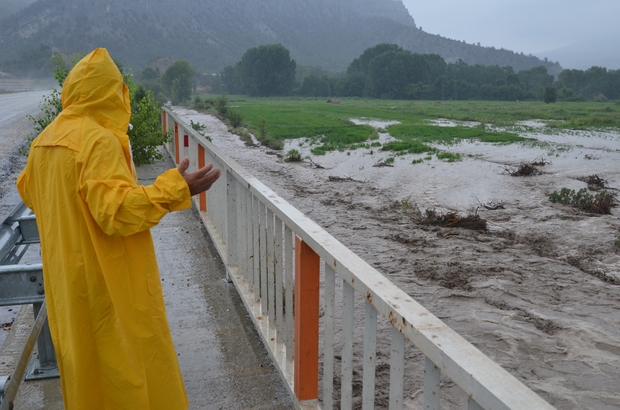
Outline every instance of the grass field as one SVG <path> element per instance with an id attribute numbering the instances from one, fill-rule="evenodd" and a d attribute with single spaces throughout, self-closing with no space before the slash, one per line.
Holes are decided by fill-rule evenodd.
<path id="1" fill-rule="evenodd" d="M 332 150 L 341 150 L 358 146 L 376 138 L 376 130 L 366 125 L 355 125 L 350 119 L 359 119 L 401 122 L 387 128 L 390 135 L 402 141 L 402 145 L 394 144 L 383 149 L 398 151 L 426 152 L 426 143 L 452 143 L 464 139 L 476 139 L 484 142 L 511 143 L 525 140 L 515 132 L 498 131 L 495 127 L 512 127 L 519 121 L 538 119 L 546 122 L 548 127 L 555 129 L 581 129 L 620 128 L 620 102 L 595 103 L 591 102 L 561 102 L 553 104 L 527 101 L 511 102 L 483 101 L 408 101 L 345 99 L 338 105 L 326 103 L 326 99 L 252 99 L 244 97 L 230 96 L 230 106 L 242 113 L 248 129 L 256 135 L 260 123 L 264 120 L 267 133 L 277 140 L 305 137 L 312 140 L 314 154 L 319 154 Z M 428 120 L 445 119 L 458 122 L 457 127 L 441 127 Z M 459 122 L 478 122 L 482 124 L 473 127 L 469 124 L 458 124 Z"/>

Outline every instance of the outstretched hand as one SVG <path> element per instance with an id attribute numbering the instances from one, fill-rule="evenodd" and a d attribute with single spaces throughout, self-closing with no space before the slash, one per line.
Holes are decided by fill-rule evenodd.
<path id="1" fill-rule="evenodd" d="M 213 169 L 213 164 L 210 163 L 194 172 L 190 173 L 186 172 L 189 165 L 189 160 L 186 156 L 180 163 L 177 168 L 180 174 L 184 178 L 188 185 L 192 196 L 208 190 L 216 180 L 220 177 L 221 173 L 220 168 Z"/>

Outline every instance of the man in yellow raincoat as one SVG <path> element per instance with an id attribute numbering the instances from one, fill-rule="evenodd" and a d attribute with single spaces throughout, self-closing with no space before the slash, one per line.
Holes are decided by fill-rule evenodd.
<path id="1" fill-rule="evenodd" d="M 191 196 L 208 189 L 221 173 L 210 164 L 194 173 L 187 173 L 187 158 L 176 168 L 161 174 L 152 186 L 138 186 L 132 159 L 127 132 L 131 112 L 128 90 L 118 69 L 105 49 L 96 49 L 80 61 L 69 73 L 62 90 L 63 111 L 32 143 L 27 165 L 17 180 L 18 191 L 26 204 L 35 212 L 41 238 L 45 291 L 49 315 L 49 325 L 57 356 L 66 410 L 118 410 L 186 409 L 188 404 L 167 320 L 155 253 L 149 228 L 155 225 L 169 212 L 189 208 Z"/>

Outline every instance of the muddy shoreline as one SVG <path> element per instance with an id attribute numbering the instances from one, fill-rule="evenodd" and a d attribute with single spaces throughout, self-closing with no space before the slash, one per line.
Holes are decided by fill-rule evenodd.
<path id="1" fill-rule="evenodd" d="M 559 409 L 612 409 L 620 407 L 620 279 L 620 253 L 614 242 L 620 233 L 617 207 L 609 215 L 595 216 L 548 201 L 550 193 L 563 187 L 579 189 L 587 185 L 578 179 L 595 173 L 608 181 L 610 189 L 620 189 L 620 135 L 613 132 L 591 132 L 543 133 L 529 126 L 521 132 L 541 142 L 532 146 L 467 143 L 441 148 L 463 154 L 463 161 L 451 163 L 436 160 L 414 165 L 415 154 L 396 158 L 393 167 L 372 167 L 386 157 L 385 153 L 362 150 L 311 157 L 313 162 L 286 163 L 263 147 L 247 147 L 215 117 L 178 107 L 174 109 L 188 124 L 190 119 L 205 125 L 205 132 L 218 147 L 289 202 L 306 214 L 474 345 Z M 429 226 L 418 223 L 417 213 L 430 208 L 466 214 L 475 209 L 488 223 L 488 231 Z M 407 408 L 421 408 L 423 360 L 419 351 L 408 347 L 404 400 Z M 378 343 L 377 376 L 377 408 L 386 408 L 389 378 L 389 337 Z M 504 167 L 541 157 L 551 159 L 541 176 L 513 177 L 503 172 Z M 464 408 L 465 396 L 447 379 L 442 386 L 442 408 Z M 361 357 L 355 356 L 355 393 L 361 389 Z M 293 147 L 308 155 L 308 147 L 299 141 L 286 143 L 285 152 Z M 478 205 L 501 201 L 505 208 L 490 210 Z M 363 309 L 356 308 L 356 328 L 363 327 Z"/>

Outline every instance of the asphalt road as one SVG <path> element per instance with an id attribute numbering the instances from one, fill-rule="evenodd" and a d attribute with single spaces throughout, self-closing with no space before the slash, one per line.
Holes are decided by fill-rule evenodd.
<path id="1" fill-rule="evenodd" d="M 6 127 L 26 117 L 26 115 L 35 113 L 39 110 L 38 105 L 42 100 L 43 96 L 50 94 L 50 90 L 44 91 L 35 91 L 4 94 L 0 94 L 0 128 Z"/>
<path id="2" fill-rule="evenodd" d="M 43 96 L 49 94 L 51 91 L 33 91 L 17 93 L 0 94 L 0 179 L 0 221 L 4 219 L 20 201 L 14 186 L 13 180 L 18 167 L 19 158 L 15 151 L 25 138 L 28 131 L 25 125 L 27 115 L 36 115 L 39 111 L 39 104 Z M 0 347 L 2 346 L 12 322 L 16 318 L 20 306 L 0 307 Z"/>

